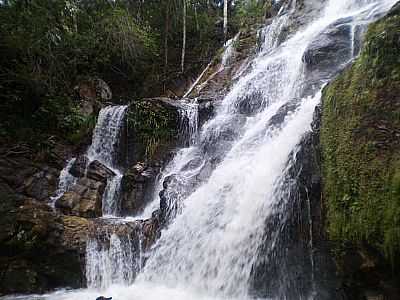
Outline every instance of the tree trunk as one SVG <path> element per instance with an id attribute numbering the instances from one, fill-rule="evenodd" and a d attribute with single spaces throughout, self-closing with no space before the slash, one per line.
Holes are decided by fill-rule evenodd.
<path id="1" fill-rule="evenodd" d="M 185 58 L 186 40 L 186 0 L 183 0 L 183 38 L 182 49 L 181 66 L 181 71 L 183 74 L 184 70 Z"/>
<path id="2" fill-rule="evenodd" d="M 168 40 L 169 36 L 170 16 L 170 12 L 169 1 L 167 1 L 166 6 L 165 24 L 164 47 L 164 91 L 165 93 L 165 88 L 167 76 L 168 66 Z"/>
<path id="3" fill-rule="evenodd" d="M 224 4 L 223 21 L 224 41 L 225 42 L 227 41 L 228 27 L 228 0 L 224 0 Z"/>

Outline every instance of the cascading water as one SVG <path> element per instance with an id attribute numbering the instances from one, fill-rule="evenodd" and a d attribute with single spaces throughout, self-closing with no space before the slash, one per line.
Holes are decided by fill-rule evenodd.
<path id="1" fill-rule="evenodd" d="M 204 125 L 195 144 L 178 152 L 172 163 L 173 173 L 162 196 L 166 210 L 175 212 L 166 215 L 169 223 L 149 255 L 144 268 L 130 287 L 112 286 L 103 293 L 118 299 L 253 299 L 252 283 L 254 270 L 262 248 L 266 264 L 273 264 L 286 245 L 282 244 L 283 227 L 289 215 L 286 209 L 292 199 L 290 170 L 295 162 L 294 158 L 303 135 L 309 130 L 314 110 L 321 98 L 321 87 L 352 59 L 351 48 L 356 37 L 352 34 L 346 35 L 345 55 L 336 58 L 338 62 L 327 71 L 310 74 L 306 64 L 311 58 L 306 56 L 309 47 L 322 36 L 329 27 L 344 28 L 355 26 L 365 26 L 391 7 L 395 0 L 371 1 L 329 0 L 320 17 L 284 40 L 277 37 L 287 28 L 290 16 L 281 13 L 264 32 L 265 44 L 250 67 L 232 88 L 220 105 L 214 118 Z M 268 292 L 268 297 L 276 299 L 313 299 L 317 297 L 311 287 L 294 297 L 287 291 L 296 289 L 296 282 L 285 283 L 285 278 L 290 278 L 283 265 L 277 265 L 278 270 L 270 279 L 282 283 Z M 49 299 L 95 299 L 99 291 L 85 290 L 49 295 Z M 307 257 L 295 257 L 290 259 L 307 260 Z M 283 262 L 290 258 L 282 257 Z M 301 274 L 306 277 L 312 274 Z"/>
<path id="2" fill-rule="evenodd" d="M 90 161 L 98 160 L 98 161 L 110 169 L 116 174 L 113 178 L 108 180 L 103 196 L 102 206 L 103 216 L 113 216 L 117 215 L 119 206 L 118 202 L 122 178 L 123 176 L 120 170 L 120 164 L 118 160 L 120 146 L 119 142 L 124 119 L 128 106 L 107 106 L 100 111 L 95 129 L 93 134 L 92 143 L 87 152 L 87 155 Z"/>
<path id="3" fill-rule="evenodd" d="M 49 203 L 54 209 L 55 205 L 55 202 L 77 182 L 77 178 L 70 174 L 70 170 L 73 165 L 74 164 L 76 159 L 72 157 L 67 163 L 60 173 L 58 186 L 56 191 L 54 195 L 50 199 L 50 203 Z"/>

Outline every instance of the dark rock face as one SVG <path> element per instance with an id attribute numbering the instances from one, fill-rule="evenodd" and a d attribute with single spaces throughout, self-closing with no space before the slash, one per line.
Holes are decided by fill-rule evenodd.
<path id="1" fill-rule="evenodd" d="M 313 92 L 313 85 L 317 86 L 342 70 L 345 65 L 343 63 L 343 58 L 347 58 L 349 62 L 353 56 L 352 52 L 357 53 L 356 50 L 351 48 L 351 42 L 352 27 L 348 23 L 352 21 L 350 17 L 339 21 L 326 29 L 318 39 L 312 42 L 304 54 L 303 61 L 305 62 L 309 88 L 311 93 Z"/>
<path id="2" fill-rule="evenodd" d="M 87 175 L 86 173 L 87 178 L 91 179 L 95 181 L 105 182 L 109 179 L 116 175 L 115 173 L 104 165 L 99 162 L 100 161 L 95 160 L 90 163 L 87 169 Z"/>
<path id="3" fill-rule="evenodd" d="M 101 108 L 101 103 L 112 99 L 112 92 L 110 88 L 105 81 L 99 78 L 89 78 L 82 81 L 75 87 L 75 92 L 78 99 L 80 100 L 81 112 L 83 115 L 88 116 L 93 114 Z"/>
<path id="4" fill-rule="evenodd" d="M 65 235 L 66 230 L 60 217 L 46 205 L 31 199 L 27 199 L 19 206 L 6 212 L 6 218 L 13 222 L 5 227 L 1 227 L 0 269 L 1 269 L 0 293 L 22 293 L 42 292 L 58 286 L 66 286 L 77 287 L 81 286 L 83 279 L 81 268 L 81 257 L 77 248 L 63 246 L 67 244 L 72 245 L 73 241 L 68 241 Z"/>
<path id="5" fill-rule="evenodd" d="M 56 206 L 63 214 L 80 216 L 89 218 L 100 217 L 102 214 L 102 197 L 105 189 L 106 183 L 87 178 L 82 178 L 71 188 L 71 190 L 66 192 L 61 198 L 56 201 Z"/>
<path id="6" fill-rule="evenodd" d="M 176 146 L 179 145 L 179 115 L 177 107 L 173 100 L 166 98 L 154 98 L 135 101 L 130 105 L 127 115 L 127 127 L 126 153 L 125 157 L 127 166 L 131 166 L 140 161 L 163 161 L 169 152 L 175 149 Z"/>
<path id="7" fill-rule="evenodd" d="M 30 177 L 24 182 L 24 190 L 25 194 L 40 201 L 44 201 L 49 199 L 49 195 L 52 195 L 55 191 L 58 181 L 58 171 L 55 169 L 46 167 L 41 170 Z"/>
<path id="8" fill-rule="evenodd" d="M 400 178 L 399 174 L 400 158 L 400 117 L 400 82 L 399 47 L 400 5 L 396 4 L 386 17 L 369 26 L 361 53 L 352 66 L 347 69 L 324 89 L 321 135 L 321 144 L 323 159 L 323 174 L 324 198 L 330 239 L 335 242 L 336 254 L 336 261 L 340 275 L 343 279 L 343 286 L 349 299 L 399 299 L 400 271 L 400 223 L 398 218 L 400 209 Z"/>
<path id="9" fill-rule="evenodd" d="M 121 211 L 123 215 L 132 215 L 140 213 L 144 208 L 148 202 L 152 200 L 153 193 L 152 192 L 156 178 L 157 174 L 159 173 L 160 167 L 158 166 L 151 166 L 147 164 L 143 163 L 138 163 L 127 171 L 122 180 L 122 190 Z"/>
<path id="10" fill-rule="evenodd" d="M 0 286 L 0 294 L 19 293 L 31 293 L 44 292 L 51 289 L 68 286 L 77 288 L 82 286 L 84 278 L 82 271 L 82 252 L 74 245 L 75 239 L 68 234 L 69 230 L 58 213 L 54 212 L 46 203 L 53 194 L 57 187 L 59 171 L 63 164 L 62 160 L 52 159 L 60 157 L 60 153 L 50 153 L 45 162 L 41 159 L 36 157 L 36 153 L 28 147 L 24 147 L 24 151 L 19 151 L 14 155 L 14 151 L 7 148 L 0 149 Z"/>
<path id="11" fill-rule="evenodd" d="M 70 170 L 70 174 L 78 178 L 84 177 L 86 173 L 86 167 L 88 163 L 88 159 L 86 155 L 80 155 L 75 161 Z"/>
<path id="12" fill-rule="evenodd" d="M 302 139 L 299 150 L 296 154 L 292 166 L 284 183 L 285 191 L 282 196 L 285 207 L 275 207 L 276 213 L 266 221 L 265 230 L 265 240 L 259 254 L 259 258 L 253 270 L 253 277 L 252 288 L 255 295 L 265 297 L 273 297 L 292 299 L 306 298 L 312 294 L 318 299 L 343 299 L 343 293 L 340 289 L 340 281 L 335 276 L 335 267 L 333 262 L 329 243 L 326 236 L 324 224 L 324 215 L 322 199 L 320 162 L 319 134 L 320 120 L 320 109 L 317 108 L 311 132 Z M 276 238 L 272 236 L 278 226 L 282 226 L 282 231 Z M 278 294 L 271 295 L 269 291 L 278 291 Z M 299 261 L 299 257 L 307 258 Z"/>

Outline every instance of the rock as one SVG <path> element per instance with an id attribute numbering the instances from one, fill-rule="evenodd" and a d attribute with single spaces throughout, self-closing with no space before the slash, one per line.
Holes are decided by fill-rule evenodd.
<path id="1" fill-rule="evenodd" d="M 347 68 L 324 89 L 322 99 L 321 145 L 325 212 L 329 236 L 340 254 L 335 260 L 349 299 L 365 299 L 373 296 L 369 294 L 372 290 L 377 296 L 384 295 L 384 299 L 398 299 L 400 294 L 400 255 L 399 215 L 400 207 L 400 178 L 399 174 L 400 158 L 400 140 L 395 134 L 400 127 L 400 105 L 399 64 L 398 58 L 400 54 L 399 42 L 400 38 L 400 5 L 398 4 L 384 17 L 369 26 L 361 53 L 352 65 Z"/>
<path id="2" fill-rule="evenodd" d="M 199 119 L 199 126 L 202 126 L 203 124 L 214 116 L 214 108 L 213 99 L 209 98 L 200 98 L 198 99 Z"/>
<path id="3" fill-rule="evenodd" d="M 358 49 L 352 49 L 351 44 L 352 27 L 349 23 L 353 20 L 350 18 L 346 18 L 335 23 L 330 26 L 314 41 L 309 45 L 303 57 L 306 66 L 308 86 L 312 89 L 312 86 L 331 77 L 342 70 L 343 66 L 340 62 L 345 58 L 352 59 L 353 55 L 352 51 L 357 54 Z M 360 34 L 356 27 L 355 34 Z M 359 50 L 359 45 L 357 47 Z"/>
<path id="4" fill-rule="evenodd" d="M 132 102 L 127 113 L 127 119 L 128 125 L 126 145 L 126 154 L 121 156 L 126 158 L 125 162 L 129 167 L 135 164 L 139 161 L 156 161 L 160 162 L 166 160 L 170 153 L 179 143 L 179 107 L 175 105 L 173 100 L 165 98 L 151 98 Z"/>
<path id="5" fill-rule="evenodd" d="M 64 227 L 63 238 L 63 245 L 65 249 L 77 251 L 79 254 L 83 255 L 85 254 L 86 244 L 89 228 L 91 221 L 85 218 L 74 216 L 62 216 L 62 223 Z"/>
<path id="6" fill-rule="evenodd" d="M 105 182 L 97 181 L 87 178 L 82 178 L 78 180 L 75 186 L 71 188 L 71 190 L 66 192 L 61 198 L 57 200 L 56 207 L 60 209 L 62 213 L 68 215 L 72 215 L 84 217 L 89 218 L 100 217 L 102 214 L 102 198 L 106 184 Z"/>
<path id="7" fill-rule="evenodd" d="M 88 165 L 86 177 L 92 179 L 96 181 L 100 181 L 106 183 L 108 179 L 115 176 L 116 174 L 110 169 L 96 160 L 92 162 Z"/>
<path id="8" fill-rule="evenodd" d="M 86 173 L 86 167 L 88 163 L 88 159 L 86 155 L 81 155 L 77 157 L 77 158 L 70 169 L 70 174 L 78 178 L 84 177 Z"/>
<path id="9" fill-rule="evenodd" d="M 112 92 L 110 88 L 104 80 L 97 78 L 90 78 L 81 82 L 75 87 L 75 91 L 77 95 L 81 101 L 81 113 L 87 116 L 91 115 L 98 110 L 102 102 L 108 101 L 112 99 Z"/>
<path id="10" fill-rule="evenodd" d="M 44 292 L 50 289 L 68 286 L 77 288 L 81 286 L 83 279 L 81 268 L 81 258 L 76 248 L 72 247 L 68 249 L 63 246 L 64 234 L 64 226 L 60 217 L 50 208 L 46 204 L 27 198 L 21 204 L 6 212 L 2 212 L 2 220 L 7 219 L 11 221 L 12 226 L 8 227 L 1 224 L 0 231 L 0 266 L 2 279 L 0 283 L 0 293 L 33 293 Z M 0 197 L 2 197 L 0 188 Z"/>
<path id="11" fill-rule="evenodd" d="M 23 189 L 26 195 L 36 199 L 42 201 L 48 200 L 54 193 L 57 188 L 58 181 L 59 171 L 53 168 L 45 167 L 25 180 Z"/>
<path id="12" fill-rule="evenodd" d="M 130 168 L 124 176 L 122 180 L 122 194 L 121 211 L 126 215 L 131 215 L 138 214 L 145 206 L 148 202 L 152 200 L 153 195 L 152 190 L 157 175 L 159 171 L 160 167 L 154 166 L 150 166 L 147 164 L 142 163 L 138 163 L 131 168 Z"/>

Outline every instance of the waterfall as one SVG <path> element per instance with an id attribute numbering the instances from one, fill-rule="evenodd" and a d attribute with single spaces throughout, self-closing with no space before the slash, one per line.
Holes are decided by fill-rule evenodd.
<path id="1" fill-rule="evenodd" d="M 263 256 L 265 265 L 274 265 L 268 278 L 273 284 L 264 299 L 318 299 L 313 287 L 298 288 L 299 283 L 287 267 L 287 262 L 297 260 L 314 260 L 307 257 L 285 257 L 287 245 L 284 238 L 284 227 L 290 216 L 289 208 L 294 197 L 292 190 L 296 183 L 290 172 L 295 163 L 300 141 L 309 130 L 315 108 L 320 102 L 322 87 L 350 62 L 350 53 L 354 37 L 348 29 L 354 26 L 365 26 L 391 7 L 397 1 L 393 0 L 372 1 L 340 0 L 329 0 L 319 17 L 287 36 L 292 16 L 296 13 L 294 4 L 280 14 L 263 32 L 264 44 L 248 69 L 238 79 L 224 99 L 218 106 L 215 117 L 202 126 L 195 141 L 190 146 L 180 150 L 168 166 L 161 198 L 168 223 L 156 244 L 148 254 L 146 264 L 130 287 L 114 285 L 102 292 L 117 299 L 254 299 L 256 293 L 252 289 L 253 272 L 257 266 L 259 257 Z M 310 64 L 316 62 L 310 59 L 310 49 L 323 40 L 331 27 L 347 32 L 341 51 L 347 55 L 334 54 L 335 62 L 315 63 L 326 69 L 315 71 Z M 124 251 L 117 247 L 104 255 L 118 259 L 109 265 L 106 258 L 100 266 L 106 268 L 110 276 L 120 276 L 113 283 L 126 282 L 127 273 L 120 268 L 121 264 L 135 268 L 135 263 L 124 261 Z M 65 294 L 52 294 L 49 299 L 95 299 L 99 292 L 89 289 Z M 89 243 L 94 255 L 103 255 L 104 251 L 98 245 Z M 105 272 L 89 268 L 90 278 Z M 306 273 L 301 269 L 301 276 L 313 279 L 313 274 Z M 111 235 L 109 239 L 120 245 L 120 240 Z M 98 151 L 100 157 L 109 155 Z M 334 56 L 326 56 L 329 61 Z"/>
<path id="2" fill-rule="evenodd" d="M 331 26 L 362 24 L 366 25 L 381 11 L 387 10 L 394 1 L 362 3 L 348 0 L 341 10 L 334 5 L 339 1 L 332 0 L 327 7 L 335 7 L 335 11 L 325 10 L 317 20 L 290 36 L 286 41 L 279 38 L 282 30 L 286 29 L 290 15 L 284 14 L 274 20 L 269 29 L 265 31 L 265 43 L 246 75 L 240 78 L 218 108 L 215 118 L 206 123 L 200 131 L 198 143 L 180 155 L 182 168 L 175 176 L 179 179 L 174 182 L 168 206 L 179 211 L 173 215 L 168 228 L 162 234 L 131 291 L 135 294 L 135 287 L 149 283 L 153 286 L 162 286 L 181 291 L 186 297 L 244 299 L 250 298 L 249 290 L 253 269 L 265 236 L 265 224 L 271 224 L 269 245 L 265 254 L 273 259 L 273 253 L 281 251 L 277 246 L 286 215 L 286 202 L 290 201 L 290 188 L 287 184 L 288 171 L 294 162 L 290 158 L 305 133 L 309 130 L 314 110 L 321 98 L 321 89 L 349 60 L 347 56 L 340 57 L 340 63 L 330 68 L 322 78 L 315 82 L 310 96 L 307 67 L 304 58 L 308 49 Z M 196 178 L 195 187 L 189 177 L 197 177 L 212 160 L 216 160 L 203 180 Z M 270 294 L 279 299 L 286 298 L 284 287 Z M 347 36 L 345 52 L 351 47 L 351 37 Z M 279 220 L 275 223 L 267 221 L 275 217 Z M 308 296 L 314 295 L 310 289 Z M 155 298 L 155 293 L 148 292 Z"/>
<path id="3" fill-rule="evenodd" d="M 107 106 L 99 112 L 98 120 L 93 133 L 92 143 L 87 152 L 87 155 L 90 161 L 97 160 L 106 166 L 112 169 L 118 169 L 119 165 L 118 158 L 119 144 L 120 136 L 125 114 L 128 106 Z"/>
<path id="4" fill-rule="evenodd" d="M 180 122 L 179 126 L 179 130 L 182 138 L 183 145 L 192 145 L 196 142 L 198 130 L 198 121 L 199 117 L 198 114 L 198 105 L 196 101 L 192 102 L 182 102 L 178 110 Z"/>
<path id="5" fill-rule="evenodd" d="M 193 157 L 192 153 L 193 147 L 196 143 L 198 139 L 199 123 L 199 110 L 197 102 L 195 98 L 192 103 L 186 100 L 181 102 L 178 109 L 179 115 L 179 129 L 181 138 L 181 142 L 184 148 L 180 149 L 174 157 L 163 169 L 157 178 L 151 203 L 144 210 L 136 219 L 147 219 L 151 217 L 152 212 L 160 208 L 160 199 L 159 195 L 163 188 L 163 183 L 168 177 L 181 172 L 182 169 Z M 190 173 L 185 175 L 189 177 Z"/>
<path id="6" fill-rule="evenodd" d="M 110 169 L 114 171 L 116 174 L 113 178 L 108 180 L 103 196 L 102 206 L 103 216 L 114 216 L 118 214 L 119 206 L 118 200 L 120 195 L 121 181 L 123 176 L 120 168 L 119 155 L 121 131 L 124 123 L 124 119 L 128 106 L 124 106 L 108 106 L 102 109 L 99 113 L 98 120 L 92 138 L 92 143 L 87 152 L 89 162 L 96 160 L 100 162 Z"/>
<path id="7" fill-rule="evenodd" d="M 71 168 L 75 162 L 76 158 L 72 158 L 67 162 L 66 166 L 62 169 L 60 173 L 58 186 L 56 191 L 54 195 L 50 199 L 50 206 L 54 208 L 55 206 L 55 202 L 77 182 L 77 178 L 75 177 L 69 172 Z"/>

